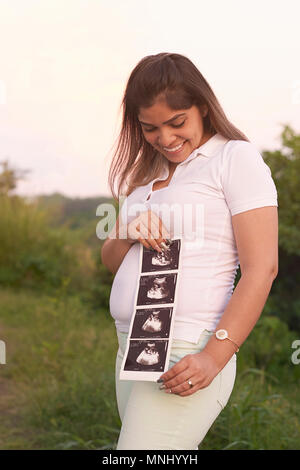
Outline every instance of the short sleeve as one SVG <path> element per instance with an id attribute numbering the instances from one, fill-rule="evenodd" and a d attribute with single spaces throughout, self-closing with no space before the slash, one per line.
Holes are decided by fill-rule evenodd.
<path id="1" fill-rule="evenodd" d="M 278 206 L 276 186 L 272 178 L 270 167 L 264 161 L 260 153 L 252 143 L 245 141 L 231 141 L 233 147 L 228 147 L 223 162 L 223 166 L 221 176 L 221 182 L 224 195 L 232 216 L 242 212 L 256 208 L 267 206 Z"/>

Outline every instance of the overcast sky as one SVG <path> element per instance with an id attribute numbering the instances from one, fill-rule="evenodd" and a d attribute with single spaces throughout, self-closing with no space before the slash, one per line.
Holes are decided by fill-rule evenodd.
<path id="1" fill-rule="evenodd" d="M 195 64 L 210 84 L 228 117 L 261 150 L 279 148 L 280 134 L 284 124 L 290 124 L 296 132 L 300 133 L 300 37 L 299 30 L 300 0 L 253 0 L 249 1 L 233 0 L 184 0 L 0 0 L 0 161 L 7 159 L 14 168 L 30 170 L 25 181 L 19 183 L 18 193 L 25 195 L 48 194 L 57 191 L 68 196 L 80 197 L 105 195 L 111 196 L 107 182 L 109 165 L 120 124 L 120 104 L 128 77 L 139 60 L 148 55 L 163 52 L 173 52 L 185 55 Z"/>

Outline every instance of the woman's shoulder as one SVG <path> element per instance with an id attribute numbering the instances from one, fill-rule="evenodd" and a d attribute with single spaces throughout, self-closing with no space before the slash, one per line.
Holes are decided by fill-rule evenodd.
<path id="1" fill-rule="evenodd" d="M 232 139 L 227 141 L 226 145 L 228 152 L 236 152 L 234 151 L 247 152 L 260 153 L 257 145 L 254 143 L 250 141 L 239 139 Z"/>
<path id="2" fill-rule="evenodd" d="M 249 141 L 241 140 L 230 140 L 227 144 L 222 156 L 222 161 L 220 167 L 221 177 L 224 184 L 227 181 L 229 185 L 236 181 L 244 181 L 244 184 L 251 180 L 251 174 L 262 179 L 271 177 L 271 168 L 266 164 L 262 155 L 255 144 Z"/>
<path id="3" fill-rule="evenodd" d="M 243 161 L 246 165 L 247 161 L 252 161 L 256 160 L 259 161 L 264 160 L 257 146 L 253 143 L 249 141 L 243 140 L 229 140 L 224 146 L 224 150 L 223 155 L 224 163 L 229 163 L 238 159 Z"/>

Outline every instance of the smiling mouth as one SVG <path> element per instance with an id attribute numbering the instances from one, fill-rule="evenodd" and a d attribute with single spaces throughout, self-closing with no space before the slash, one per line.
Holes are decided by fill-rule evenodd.
<path id="1" fill-rule="evenodd" d="M 164 147 L 163 146 L 163 150 L 169 153 L 176 153 L 180 151 L 181 151 L 182 148 L 186 141 L 183 142 L 177 146 L 172 148 L 173 149 L 168 149 Z"/>

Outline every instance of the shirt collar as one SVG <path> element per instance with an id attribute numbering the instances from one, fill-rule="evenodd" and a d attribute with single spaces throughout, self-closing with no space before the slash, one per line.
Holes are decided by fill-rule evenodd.
<path id="1" fill-rule="evenodd" d="M 181 166 L 187 163 L 197 157 L 201 155 L 208 158 L 213 156 L 229 139 L 226 138 L 219 133 L 216 133 L 206 142 L 197 148 L 193 150 L 193 152 L 182 162 L 176 166 Z M 159 179 L 169 176 L 169 170 L 168 161 L 166 160 L 162 175 Z"/>
<path id="2" fill-rule="evenodd" d="M 229 139 L 225 138 L 221 134 L 217 133 L 216 134 L 212 136 L 209 140 L 197 148 L 190 154 L 188 158 L 179 164 L 178 163 L 179 166 L 184 164 L 197 157 L 200 155 L 204 156 L 208 158 L 213 156 Z"/>

